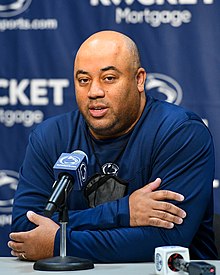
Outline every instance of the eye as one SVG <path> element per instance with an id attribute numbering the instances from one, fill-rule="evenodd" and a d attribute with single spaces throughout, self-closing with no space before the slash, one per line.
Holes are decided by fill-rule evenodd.
<path id="1" fill-rule="evenodd" d="M 83 86 L 89 83 L 89 78 L 84 78 L 86 77 L 83 78 L 79 78 L 78 80 L 79 84 Z"/>
<path id="2" fill-rule="evenodd" d="M 111 75 L 110 76 L 106 76 L 104 77 L 104 81 L 107 83 L 111 83 L 115 81 L 116 79 L 116 77 Z"/>

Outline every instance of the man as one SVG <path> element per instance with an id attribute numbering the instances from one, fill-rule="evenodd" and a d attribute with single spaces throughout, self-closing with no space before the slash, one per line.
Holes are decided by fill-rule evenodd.
<path id="1" fill-rule="evenodd" d="M 12 255 L 31 260 L 36 260 L 59 255 L 59 225 L 56 213 L 51 219 L 43 217 L 42 213 L 51 194 L 54 180 L 53 167 L 61 153 L 82 150 L 89 158 L 88 173 L 91 178 L 95 173 L 112 174 L 116 182 L 126 181 L 128 192 L 115 200 L 90 207 L 83 191 L 75 191 L 70 194 L 68 202 L 69 220 L 67 231 L 67 255 L 90 259 L 96 262 L 129 262 L 152 261 L 155 247 L 166 245 L 179 245 L 189 247 L 191 258 L 200 259 L 217 259 L 212 228 L 213 203 L 212 198 L 212 184 L 214 172 L 214 155 L 211 135 L 198 116 L 180 107 L 153 99 L 145 94 L 144 87 L 146 72 L 141 66 L 137 47 L 131 39 L 121 33 L 110 31 L 102 31 L 91 36 L 82 44 L 77 53 L 74 66 L 74 78 L 78 110 L 45 121 L 32 132 L 23 165 L 20 171 L 20 179 L 14 203 L 11 240 L 8 244 L 12 251 Z"/>

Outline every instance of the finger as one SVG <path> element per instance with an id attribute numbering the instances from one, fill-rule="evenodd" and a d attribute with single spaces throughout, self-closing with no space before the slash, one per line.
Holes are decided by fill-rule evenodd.
<path id="1" fill-rule="evenodd" d="M 30 221 L 36 225 L 40 225 L 45 219 L 49 219 L 47 218 L 35 213 L 36 212 L 30 211 L 28 211 L 26 215 L 27 215 L 27 217 L 29 220 Z"/>
<path id="2" fill-rule="evenodd" d="M 19 242 L 23 243 L 25 239 L 26 232 L 13 233 L 13 232 L 9 234 L 10 239 L 15 242 Z"/>
<path id="3" fill-rule="evenodd" d="M 162 219 L 154 218 L 150 218 L 149 223 L 150 226 L 158 227 L 162 228 L 171 229 L 174 227 L 174 223 L 166 221 L 160 220 Z"/>
<path id="4" fill-rule="evenodd" d="M 161 179 L 159 178 L 158 177 L 155 181 L 151 182 L 142 188 L 145 192 L 151 192 L 155 190 L 159 187 L 161 183 Z"/>
<path id="5" fill-rule="evenodd" d="M 160 220 L 170 222 L 176 224 L 182 224 L 183 222 L 183 218 L 173 215 L 167 212 L 161 211 L 155 211 L 155 209 L 152 213 L 152 217 L 160 219 Z"/>
<path id="6" fill-rule="evenodd" d="M 159 190 L 152 193 L 152 198 L 156 200 L 169 200 L 182 201 L 184 200 L 184 196 L 182 194 L 175 192 L 167 190 Z"/>
<path id="7" fill-rule="evenodd" d="M 20 256 L 20 252 L 12 250 L 11 253 L 12 256 L 19 257 Z"/>
<path id="8" fill-rule="evenodd" d="M 11 241 L 8 242 L 8 247 L 12 249 L 14 252 L 18 252 L 19 253 L 23 251 L 23 248 L 24 244 L 23 243 L 19 243 Z"/>
<path id="9" fill-rule="evenodd" d="M 171 203 L 167 202 L 162 202 L 156 201 L 153 207 L 154 210 L 159 210 L 161 211 L 170 213 L 175 215 L 181 218 L 185 218 L 186 216 L 186 212 L 182 209 L 178 207 Z"/>
<path id="10" fill-rule="evenodd" d="M 12 250 L 11 253 L 12 256 L 19 257 L 20 259 L 24 259 L 21 255 L 25 253 L 22 251 L 19 252 L 17 251 Z"/>

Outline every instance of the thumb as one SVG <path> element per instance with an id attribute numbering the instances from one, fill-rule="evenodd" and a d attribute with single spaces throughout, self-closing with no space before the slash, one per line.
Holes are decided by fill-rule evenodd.
<path id="1" fill-rule="evenodd" d="M 34 223 L 36 225 L 40 225 L 41 221 L 43 221 L 45 218 L 46 220 L 46 218 L 40 215 L 35 213 L 36 212 L 30 211 L 28 211 L 26 215 L 30 222 Z"/>
<path id="2" fill-rule="evenodd" d="M 148 193 L 156 190 L 160 185 L 162 181 L 160 178 L 157 178 L 155 181 L 151 182 L 145 186 L 143 187 L 144 191 Z"/>

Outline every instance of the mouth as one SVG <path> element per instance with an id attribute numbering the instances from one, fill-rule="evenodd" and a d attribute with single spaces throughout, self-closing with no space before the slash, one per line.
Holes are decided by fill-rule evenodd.
<path id="1" fill-rule="evenodd" d="M 89 111 L 92 117 L 97 118 L 101 118 L 105 116 L 107 112 L 108 108 L 106 106 L 102 105 L 103 106 L 91 106 L 89 107 Z"/>

